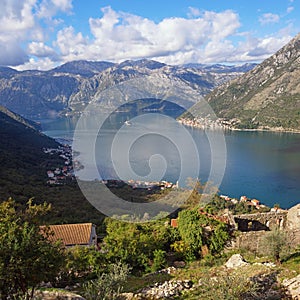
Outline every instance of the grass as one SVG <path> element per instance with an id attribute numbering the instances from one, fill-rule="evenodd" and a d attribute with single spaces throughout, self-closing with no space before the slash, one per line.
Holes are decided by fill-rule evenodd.
<path id="1" fill-rule="evenodd" d="M 300 251 L 298 251 L 293 254 L 287 259 L 283 261 L 282 266 L 287 269 L 293 272 L 293 273 L 300 274 Z"/>
<path id="2" fill-rule="evenodd" d="M 151 273 L 153 274 L 148 274 L 141 277 L 131 276 L 130 275 L 124 287 L 124 292 L 134 292 L 146 287 L 150 286 L 156 283 L 162 283 L 170 280 L 174 277 L 170 274 L 164 273 Z"/>
<path id="3" fill-rule="evenodd" d="M 246 295 L 250 299 L 261 299 L 254 297 L 259 297 L 265 293 L 265 289 L 269 289 L 283 293 L 281 282 L 287 278 L 292 278 L 300 274 L 300 252 L 296 252 L 289 257 L 280 265 L 269 267 L 261 264 L 270 260 L 266 257 L 258 257 L 249 251 L 243 250 L 242 254 L 246 261 L 251 264 L 235 269 L 227 269 L 224 265 L 231 255 L 237 253 L 237 251 L 228 251 L 218 258 L 210 259 L 203 259 L 189 263 L 185 268 L 177 269 L 173 274 L 149 274 L 142 277 L 138 277 L 130 276 L 125 288 L 126 292 L 134 292 L 144 287 L 150 286 L 157 282 L 161 283 L 167 280 L 190 280 L 195 284 L 191 290 L 185 290 L 182 295 L 177 297 L 178 300 L 219 299 L 245 299 Z M 266 287 L 260 283 L 265 278 L 268 283 Z M 249 280 L 251 277 L 253 281 Z"/>

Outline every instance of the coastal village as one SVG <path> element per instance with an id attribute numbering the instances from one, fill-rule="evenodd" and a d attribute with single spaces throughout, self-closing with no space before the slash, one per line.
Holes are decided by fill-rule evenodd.
<path id="1" fill-rule="evenodd" d="M 142 189 L 150 191 L 155 191 L 169 189 L 173 188 L 177 188 L 179 187 L 178 182 L 175 184 L 172 183 L 164 180 L 160 181 L 149 181 L 131 180 L 125 181 L 121 180 L 109 179 L 107 180 L 102 180 L 101 183 L 105 184 L 107 187 L 112 188 L 121 188 L 125 186 L 126 185 L 131 186 L 132 189 Z"/>
<path id="2" fill-rule="evenodd" d="M 226 200 L 224 201 L 229 201 L 233 203 L 233 204 L 237 204 L 239 202 L 245 203 L 246 205 L 251 206 L 255 208 L 259 211 L 265 210 L 269 208 L 268 207 L 260 202 L 260 201 L 254 198 L 252 199 L 244 195 L 239 198 L 241 199 L 232 198 L 226 195 L 220 195 L 220 198 Z M 287 210 L 281 208 L 280 207 L 275 205 L 273 208 L 270 208 L 271 213 L 272 212 L 283 212 Z"/>
<path id="3" fill-rule="evenodd" d="M 72 160 L 72 150 L 71 146 L 67 144 L 62 144 L 64 145 L 61 145 L 57 148 L 45 148 L 43 149 L 44 153 L 52 155 L 57 155 L 64 160 L 64 165 L 53 169 L 47 170 L 47 178 L 48 176 L 47 184 L 52 185 L 63 185 L 67 183 L 69 181 L 75 180 L 76 179 L 74 170 L 79 169 L 78 170 L 83 167 L 80 163 L 80 162 L 76 160 Z"/>
<path id="4" fill-rule="evenodd" d="M 191 118 L 193 119 L 183 118 L 179 119 L 178 122 L 186 126 L 192 127 L 200 129 L 209 129 L 218 130 L 223 129 L 232 130 L 236 125 L 240 123 L 240 120 L 235 118 L 234 119 L 222 118 L 218 118 L 215 120 L 205 117 L 206 118 L 200 117 L 196 118 Z"/>

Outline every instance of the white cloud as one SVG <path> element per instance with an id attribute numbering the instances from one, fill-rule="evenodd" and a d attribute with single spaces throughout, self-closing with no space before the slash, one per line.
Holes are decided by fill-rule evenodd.
<path id="1" fill-rule="evenodd" d="M 278 50 L 284 45 L 290 41 L 292 37 L 289 35 L 283 35 L 279 31 L 276 36 L 272 36 L 263 38 L 256 38 L 249 35 L 246 41 L 240 44 L 237 52 L 236 50 L 236 55 L 232 57 L 232 61 L 238 61 L 238 58 L 240 58 L 240 61 L 260 61 L 265 59 L 273 54 Z"/>
<path id="2" fill-rule="evenodd" d="M 201 11 L 197 8 L 193 7 L 189 7 L 188 15 L 190 18 L 195 17 L 199 17 L 201 15 Z"/>
<path id="3" fill-rule="evenodd" d="M 30 55 L 35 55 L 39 57 L 47 54 L 51 55 L 52 60 L 57 56 L 47 46 L 41 47 L 42 44 L 48 36 L 48 31 L 53 29 L 59 24 L 61 24 L 61 20 L 54 18 L 59 11 L 66 13 L 70 13 L 72 10 L 72 0 L 25 0 L 21 1 L 17 0 L 0 0 L 0 44 L 1 48 L 0 55 L 0 63 L 13 66 L 25 63 L 29 61 Z M 52 27 L 46 26 L 44 22 L 51 23 Z"/>
<path id="4" fill-rule="evenodd" d="M 27 70 L 48 70 L 56 67 L 57 66 L 57 62 L 54 61 L 47 57 L 45 58 L 38 58 L 40 59 L 31 58 L 25 63 L 14 68 L 20 71 Z"/>
<path id="5" fill-rule="evenodd" d="M 37 16 L 40 18 L 47 18 L 51 19 L 53 17 L 60 11 L 67 13 L 71 13 L 73 8 L 72 4 L 72 0 L 43 0 L 39 3 L 37 11 Z"/>
<path id="6" fill-rule="evenodd" d="M 48 57 L 53 59 L 58 56 L 57 55 L 54 49 L 46 45 L 42 42 L 33 42 L 28 45 L 28 53 L 31 55 L 38 57 Z"/>
<path id="7" fill-rule="evenodd" d="M 0 29 L 0 35 L 2 36 L 6 34 L 10 35 L 12 32 L 17 35 L 21 35 L 28 30 L 34 27 L 34 17 L 32 11 L 36 0 L 17 1 L 19 0 L 5 0 L 0 2 L 0 20 L 1 24 Z"/>
<path id="8" fill-rule="evenodd" d="M 271 13 L 267 13 L 263 14 L 259 19 L 259 22 L 263 25 L 273 23 L 277 23 L 281 20 L 280 19 L 279 15 Z"/>
<path id="9" fill-rule="evenodd" d="M 48 69 L 58 64 L 68 61 L 81 59 L 94 60 L 108 60 L 117 62 L 129 59 L 152 58 L 169 64 L 181 64 L 191 62 L 207 63 L 228 62 L 259 61 L 269 56 L 290 40 L 289 28 L 285 28 L 283 34 L 279 32 L 270 36 L 258 38 L 254 38 L 249 33 L 239 32 L 241 26 L 238 13 L 228 10 L 219 12 L 207 11 L 200 11 L 196 8 L 189 8 L 191 17 L 183 18 L 176 17 L 163 19 L 158 23 L 150 19 L 128 13 L 116 11 L 109 7 L 102 8 L 102 17 L 89 19 L 90 37 L 70 26 L 65 25 L 63 20 L 57 18 L 58 10 L 68 13 L 72 13 L 72 0 L 5 0 L 0 2 L 0 48 L 0 64 L 16 66 L 20 69 L 33 68 Z M 263 24 L 279 21 L 279 16 L 272 14 L 264 14 Z M 47 39 L 52 31 L 58 30 L 55 39 L 51 44 Z M 51 27 L 45 25 L 51 24 Z"/>
<path id="10" fill-rule="evenodd" d="M 294 9 L 294 7 L 293 6 L 289 6 L 287 9 L 287 13 L 291 13 Z"/>
<path id="11" fill-rule="evenodd" d="M 160 57 L 166 60 L 173 60 L 172 56 L 180 59 L 179 63 L 183 62 L 192 56 L 199 55 L 204 49 L 206 44 L 211 41 L 216 44 L 235 34 L 240 25 L 238 15 L 230 10 L 228 10 L 218 13 L 205 11 L 201 17 L 192 19 L 180 18 L 167 18 L 158 23 L 149 19 L 126 13 L 113 11 L 110 7 L 102 8 L 103 17 L 98 19 L 90 18 L 89 22 L 93 40 L 89 41 L 73 31 L 74 29 L 63 30 L 58 33 L 56 44 L 59 48 L 63 56 L 63 60 L 69 60 L 74 57 L 75 51 L 79 58 L 88 58 L 119 61 L 127 59 L 131 59 Z"/>
<path id="12" fill-rule="evenodd" d="M 62 11 L 66 12 L 70 12 L 72 10 L 73 6 L 72 4 L 72 0 L 52 0 L 53 3 L 55 7 L 59 8 Z"/>
<path id="13" fill-rule="evenodd" d="M 21 48 L 18 42 L 12 39 L 8 40 L 6 38 L 5 42 L 0 40 L 0 47 L 1 51 L 0 58 L 0 65 L 9 65 L 13 66 L 22 64 L 27 61 L 28 61 L 28 56 L 26 52 Z"/>
<path id="14" fill-rule="evenodd" d="M 13 0 L 5 0 L 0 2 L 0 45 L 1 49 L 0 54 L 0 64 L 5 64 L 16 65 L 21 64 L 29 59 L 27 54 L 21 46 L 22 42 L 32 37 L 31 34 L 38 36 L 38 28 L 35 28 L 35 21 L 33 13 L 34 6 L 35 4 L 35 0 L 27 0 L 23 1 Z"/>

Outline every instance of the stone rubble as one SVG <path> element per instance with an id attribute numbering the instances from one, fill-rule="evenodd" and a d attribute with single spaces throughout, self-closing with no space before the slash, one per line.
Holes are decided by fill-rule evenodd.
<path id="1" fill-rule="evenodd" d="M 144 288 L 138 292 L 134 294 L 132 293 L 122 293 L 123 299 L 130 300 L 140 300 L 149 299 L 153 300 L 158 299 L 174 299 L 175 296 L 179 296 L 185 290 L 191 289 L 193 285 L 192 281 L 186 280 L 169 280 L 171 281 L 166 281 L 163 283 L 157 283 L 152 286 Z"/>
<path id="2" fill-rule="evenodd" d="M 282 284 L 285 288 L 286 286 L 287 292 L 292 298 L 292 299 L 296 300 L 300 300 L 300 273 L 299 275 L 291 279 L 285 279 Z"/>
<path id="3" fill-rule="evenodd" d="M 66 290 L 60 290 L 62 291 L 56 290 L 54 291 L 37 291 L 35 294 L 34 299 L 37 300 L 41 299 L 46 300 L 84 300 L 86 299 L 81 296 L 70 292 L 66 292 Z"/>

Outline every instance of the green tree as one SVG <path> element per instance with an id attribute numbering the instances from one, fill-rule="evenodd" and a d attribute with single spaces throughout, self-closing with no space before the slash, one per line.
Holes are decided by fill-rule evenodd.
<path id="1" fill-rule="evenodd" d="M 57 283 L 60 286 L 73 285 L 77 282 L 80 282 L 89 279 L 93 279 L 97 277 L 97 275 L 107 267 L 107 262 L 104 254 L 93 247 L 87 247 L 77 246 L 65 250 L 65 264 L 64 268 L 60 274 L 59 279 Z"/>
<path id="2" fill-rule="evenodd" d="M 223 248 L 225 244 L 229 237 L 228 229 L 226 224 L 208 216 L 204 214 L 200 213 L 199 208 L 193 208 L 195 209 L 181 211 L 178 216 L 178 229 L 184 246 L 185 252 L 189 259 L 193 259 L 201 256 L 201 250 L 203 245 L 207 245 L 213 255 L 214 254 L 220 252 Z M 179 246 L 178 241 L 176 246 Z M 173 247 L 174 249 L 177 247 Z"/>
<path id="3" fill-rule="evenodd" d="M 185 251 L 188 256 L 192 259 L 200 256 L 200 251 L 203 244 L 204 235 L 203 234 L 204 232 L 200 218 L 200 216 L 197 208 L 190 210 L 184 210 L 179 213 L 178 218 L 178 228 L 180 236 L 185 246 Z"/>
<path id="4" fill-rule="evenodd" d="M 58 273 L 63 262 L 63 252 L 59 244 L 52 244 L 47 237 L 51 234 L 46 227 L 40 229 L 38 221 L 39 217 L 49 211 L 50 206 L 46 204 L 40 205 L 33 205 L 31 199 L 27 204 L 26 209 L 20 209 L 12 199 L 10 199 L 0 204 L 0 295 L 1 299 L 10 299 L 20 297 L 27 300 L 32 298 L 36 286 L 43 281 L 47 282 L 54 280 Z"/>
<path id="5" fill-rule="evenodd" d="M 154 250 L 161 250 L 165 251 L 169 249 L 173 237 L 172 233 L 172 229 L 164 224 L 164 220 L 142 224 L 131 223 L 123 222 L 112 219 L 106 219 L 106 230 L 107 234 L 103 241 L 103 250 L 108 260 L 114 262 L 120 261 L 130 265 L 135 270 L 149 270 L 154 258 Z"/>
<path id="6" fill-rule="evenodd" d="M 219 222 L 214 229 L 210 238 L 210 240 L 209 247 L 212 253 L 219 253 L 224 247 L 226 243 L 229 239 L 230 237 L 227 226 L 225 223 Z"/>
<path id="7" fill-rule="evenodd" d="M 281 230 L 277 228 L 277 229 L 271 231 L 267 233 L 264 237 L 261 242 L 260 248 L 262 249 L 263 253 L 262 254 L 271 256 L 278 263 L 280 263 L 280 256 L 283 251 L 288 245 L 288 239 L 286 233 Z"/>

